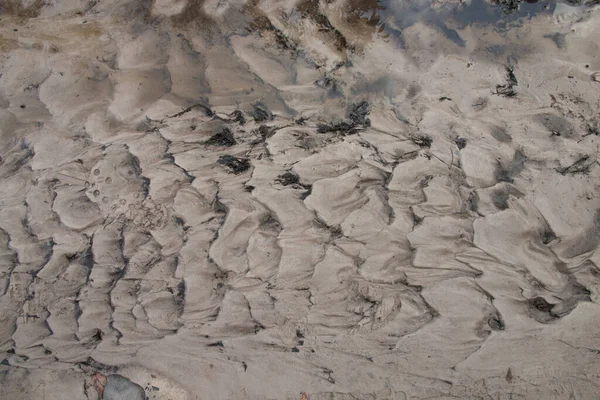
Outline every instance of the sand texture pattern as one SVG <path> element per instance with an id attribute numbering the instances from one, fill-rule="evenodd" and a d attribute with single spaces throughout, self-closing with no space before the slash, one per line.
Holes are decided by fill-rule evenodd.
<path id="1" fill-rule="evenodd" d="M 597 399 L 600 387 L 600 8 L 593 4 L 427 1 L 275 0 L 0 0 L 0 399 L 313 399 Z"/>

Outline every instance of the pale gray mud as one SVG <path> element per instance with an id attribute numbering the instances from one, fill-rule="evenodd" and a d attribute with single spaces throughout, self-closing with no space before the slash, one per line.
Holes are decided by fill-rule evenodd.
<path id="1" fill-rule="evenodd" d="M 600 8 L 591 1 L 585 3 L 425 0 L 49 0 L 0 0 L 0 399 L 453 399 L 596 399 L 600 390 L 600 118 Z"/>

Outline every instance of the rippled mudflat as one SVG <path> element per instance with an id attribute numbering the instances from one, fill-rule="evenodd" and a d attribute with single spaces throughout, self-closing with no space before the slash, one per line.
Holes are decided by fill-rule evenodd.
<path id="1" fill-rule="evenodd" d="M 304 399 L 596 399 L 600 390 L 600 145 L 600 9 L 593 0 L 585 3 L 392 0 L 153 0 L 0 0 L 0 399 Z"/>

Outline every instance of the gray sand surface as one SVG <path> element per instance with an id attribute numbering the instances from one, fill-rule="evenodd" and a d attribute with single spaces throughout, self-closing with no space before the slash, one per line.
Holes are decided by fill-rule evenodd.
<path id="1" fill-rule="evenodd" d="M 494 5 L 481 0 L 299 0 L 0 0 L 0 400 L 99 399 L 192 399 L 598 399 L 600 385 L 600 5 L 549 2 Z"/>

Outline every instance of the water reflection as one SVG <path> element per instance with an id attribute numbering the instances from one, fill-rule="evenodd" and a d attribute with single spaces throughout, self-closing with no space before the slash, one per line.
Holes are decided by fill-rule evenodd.
<path id="1" fill-rule="evenodd" d="M 497 31 L 504 31 L 523 23 L 523 20 L 538 15 L 546 14 L 551 15 L 557 3 L 545 1 L 530 0 L 523 2 L 508 0 L 502 0 L 497 3 L 491 3 L 485 0 L 478 0 L 440 5 L 429 0 L 417 1 L 409 1 L 387 0 L 381 3 L 377 11 L 384 38 L 390 37 L 396 40 L 403 48 L 402 31 L 418 22 L 435 27 L 458 46 L 464 47 L 466 43 L 457 31 L 469 26 L 480 25 L 486 25 Z"/>

